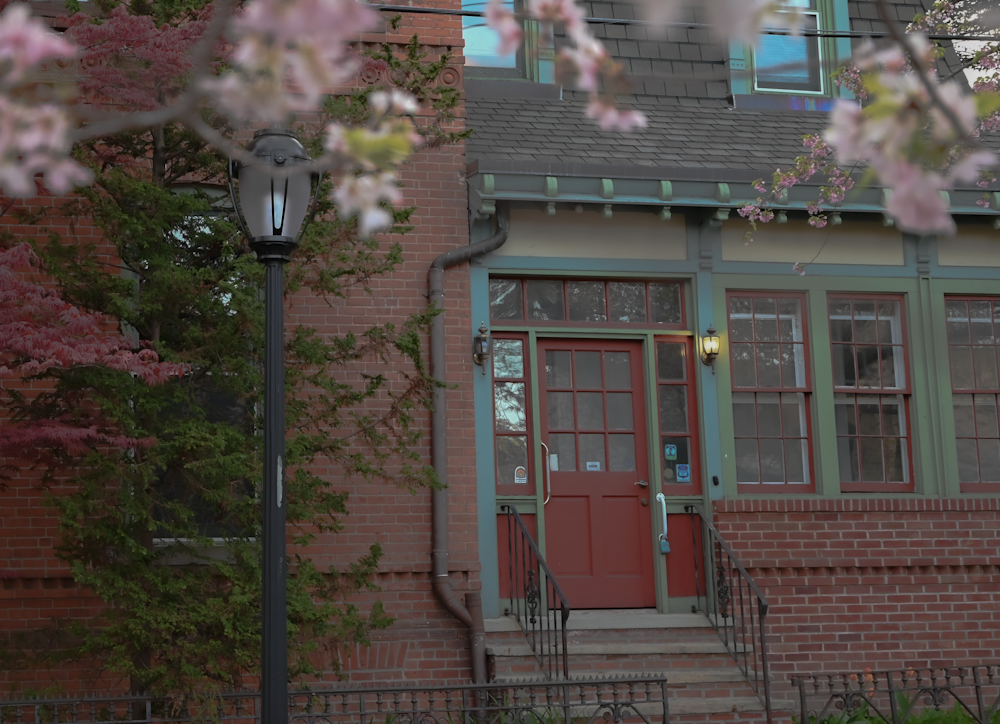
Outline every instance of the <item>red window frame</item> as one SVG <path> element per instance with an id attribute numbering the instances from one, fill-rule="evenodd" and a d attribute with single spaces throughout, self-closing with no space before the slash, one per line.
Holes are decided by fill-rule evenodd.
<path id="1" fill-rule="evenodd" d="M 682 386 L 686 388 L 687 414 L 687 432 L 665 431 L 659 423 L 658 454 L 663 494 L 670 496 L 700 494 L 702 490 L 702 478 L 698 416 L 698 400 L 695 382 L 696 374 L 694 339 L 689 336 L 670 335 L 654 337 L 654 352 L 656 364 L 657 403 L 656 414 L 658 420 L 662 420 L 660 406 L 663 402 L 661 395 L 664 387 Z M 688 438 L 691 472 L 690 483 L 669 483 L 665 471 L 666 462 L 664 449 L 666 438 Z M 661 379 L 659 375 L 659 345 L 665 343 L 683 345 L 685 356 L 685 379 L 680 380 Z"/>
<path id="2" fill-rule="evenodd" d="M 497 280 L 520 281 L 521 306 L 522 314 L 521 318 L 499 319 L 491 318 L 491 324 L 527 324 L 533 327 L 548 327 L 619 328 L 654 327 L 673 330 L 682 330 L 686 328 L 686 312 L 685 285 L 683 280 L 671 279 L 627 278 L 614 279 L 600 278 L 533 277 L 490 277 L 490 282 Z M 645 285 L 646 321 L 636 322 L 598 321 L 577 321 L 569 319 L 569 284 L 582 282 L 604 283 L 605 317 L 609 315 L 610 283 L 641 283 Z M 528 318 L 527 283 L 535 281 L 558 282 L 562 284 L 562 295 L 564 320 L 539 320 Z M 656 322 L 651 320 L 651 284 L 670 284 L 679 286 L 680 321 L 676 323 Z"/>
<path id="3" fill-rule="evenodd" d="M 992 396 L 994 409 L 1000 400 L 1000 376 L 996 387 L 979 387 L 976 371 L 978 366 L 975 353 L 975 348 L 993 348 L 994 368 L 996 368 L 996 355 L 1000 353 L 1000 340 L 997 339 L 996 330 L 1000 317 L 1000 297 L 981 296 L 949 295 L 945 298 L 945 310 L 950 370 L 949 374 L 953 399 L 960 396 L 969 397 L 973 407 L 972 422 L 975 429 L 975 435 L 971 437 L 960 432 L 958 419 L 955 420 L 956 448 L 960 471 L 960 492 L 965 493 L 1000 493 L 1000 481 L 982 481 L 982 441 L 998 439 L 993 437 L 980 434 L 981 421 L 976 411 L 979 406 L 977 398 L 981 396 Z M 991 344 L 973 342 L 971 320 L 971 311 L 968 305 L 972 302 L 990 302 L 990 317 L 993 340 Z M 957 343 L 952 341 L 952 333 L 948 319 L 948 306 L 949 302 L 964 302 L 966 306 L 966 318 L 969 322 L 970 341 Z M 955 384 L 955 361 L 953 357 L 953 349 L 969 347 L 972 364 L 974 388 L 958 388 Z M 962 441 L 970 442 L 977 447 L 976 465 L 979 472 L 980 481 L 961 481 L 961 469 Z M 957 406 L 953 403 L 953 415 Z"/>
<path id="4" fill-rule="evenodd" d="M 811 493 L 815 491 L 814 458 L 812 448 L 813 439 L 811 409 L 812 382 L 808 327 L 807 300 L 804 292 L 778 290 L 764 291 L 728 290 L 726 297 L 726 314 L 729 343 L 732 394 L 753 394 L 757 436 L 734 436 L 734 440 L 757 440 L 758 476 L 759 482 L 738 482 L 737 492 L 745 494 L 794 493 Z M 751 342 L 734 342 L 731 300 L 735 298 L 770 299 L 795 299 L 800 302 L 801 342 L 781 342 L 779 333 L 778 341 L 757 340 L 757 325 L 753 323 L 753 337 Z M 803 356 L 804 384 L 791 386 L 763 387 L 759 385 L 760 375 L 755 363 L 756 386 L 738 386 L 733 369 L 733 353 L 736 344 L 746 344 L 752 346 L 755 360 L 759 359 L 756 353 L 757 344 L 777 344 L 780 353 L 782 345 L 801 345 Z M 782 431 L 781 437 L 760 435 L 758 394 L 776 394 L 780 396 L 786 394 L 803 394 L 804 435 L 786 435 L 783 418 L 781 422 Z M 790 482 L 786 480 L 782 482 L 763 482 L 763 466 L 761 462 L 760 440 L 781 440 L 783 453 L 787 462 L 786 440 L 799 440 L 805 447 L 806 460 L 803 469 L 809 475 L 805 483 Z M 757 319 L 753 310 L 751 320 Z"/>
<path id="5" fill-rule="evenodd" d="M 491 400 L 493 439 L 494 473 L 497 495 L 508 496 L 524 496 L 535 497 L 536 491 L 534 469 L 534 440 L 530 406 L 531 395 L 530 376 L 530 366 L 531 362 L 528 337 L 527 333 L 498 332 L 493 335 L 494 353 L 490 356 Z M 523 383 L 525 399 L 525 428 L 523 432 L 498 429 L 497 423 L 495 390 L 498 383 Z M 527 454 L 527 485 L 501 481 L 499 467 L 500 462 L 497 450 L 497 442 L 499 437 L 519 437 L 526 436 Z M 496 341 L 515 340 L 522 343 L 522 375 L 518 377 L 496 377 L 495 372 L 495 347 Z"/>
<path id="6" fill-rule="evenodd" d="M 855 422 L 857 430 L 855 434 L 838 434 L 838 452 L 841 439 L 857 439 L 859 453 L 859 477 L 864 477 L 861 473 L 861 440 L 899 438 L 905 441 L 906 453 L 902 460 L 907 469 L 909 480 L 901 482 L 892 481 L 870 482 L 845 480 L 845 470 L 840 470 L 841 492 L 912 492 L 915 488 L 912 449 L 912 426 L 910 412 L 911 387 L 909 368 L 909 346 L 906 319 L 906 295 L 896 294 L 834 293 L 828 295 L 826 311 L 831 337 L 831 362 L 835 367 L 837 348 L 854 347 L 853 359 L 858 360 L 857 346 L 879 347 L 902 346 L 903 355 L 902 364 L 905 386 L 888 388 L 882 387 L 838 386 L 833 379 L 834 395 L 841 394 L 854 395 Z M 856 301 L 872 301 L 876 303 L 876 314 L 878 301 L 896 301 L 899 305 L 900 317 L 899 321 L 901 342 L 897 344 L 880 342 L 870 343 L 858 343 L 854 333 L 856 318 L 854 310 Z M 880 413 L 880 435 L 861 434 L 857 409 L 859 404 L 857 397 L 879 397 Z M 830 309 L 831 303 L 838 300 L 851 302 L 852 342 L 834 342 L 833 321 Z M 883 397 L 900 397 L 904 399 L 902 413 L 906 427 L 905 435 L 885 435 L 885 417 L 881 410 Z M 880 348 L 879 355 L 880 385 L 884 380 L 882 358 Z M 860 370 L 856 370 L 855 382 L 860 382 Z M 883 442 L 883 470 L 885 470 L 885 447 Z"/>

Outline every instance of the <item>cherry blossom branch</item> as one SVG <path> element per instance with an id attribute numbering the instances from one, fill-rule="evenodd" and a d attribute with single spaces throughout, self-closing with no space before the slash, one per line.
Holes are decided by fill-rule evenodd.
<path id="1" fill-rule="evenodd" d="M 942 100 L 935 84 L 931 81 L 928 70 L 917 53 L 913 52 L 909 42 L 898 23 L 890 15 L 885 0 L 876 0 L 879 13 L 881 18 L 886 24 L 893 40 L 903 47 L 905 53 L 917 74 L 933 105 L 939 109 L 952 126 L 957 136 L 970 145 L 979 145 L 967 131 L 955 112 L 949 105 Z"/>

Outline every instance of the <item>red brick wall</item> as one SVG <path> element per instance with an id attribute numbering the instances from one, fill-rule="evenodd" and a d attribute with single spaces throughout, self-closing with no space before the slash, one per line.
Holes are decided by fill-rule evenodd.
<path id="1" fill-rule="evenodd" d="M 996 662 L 1000 659 L 1000 499 L 839 499 L 835 500 L 734 500 L 715 503 L 715 525 L 770 600 L 768 633 L 770 664 L 780 686 L 787 682 L 789 673 Z"/>
<path id="2" fill-rule="evenodd" d="M 412 679 L 469 680 L 467 630 L 439 606 L 430 587 L 430 493 L 426 489 L 411 493 L 385 484 L 343 479 L 338 469 L 322 471 L 335 488 L 351 493 L 343 532 L 323 538 L 308 550 L 321 566 L 347 566 L 377 540 L 386 551 L 377 581 L 383 591 L 377 594 L 396 623 L 385 631 L 376 633 L 372 648 L 356 647 L 343 655 L 343 665 L 355 681 Z M 326 301 L 300 296 L 290 301 L 286 319 L 289 327 L 302 322 L 332 336 L 362 330 L 374 324 L 398 323 L 426 307 L 427 269 L 437 255 L 469 243 L 464 143 L 414 155 L 402 168 L 405 204 L 419 207 L 411 220 L 415 230 L 397 240 L 403 244 L 404 262 L 396 273 L 372 283 L 373 294 L 358 292 L 329 306 Z M 98 602 L 72 582 L 65 567 L 51 557 L 56 522 L 42 502 L 31 475 L 26 474 L 0 495 L 0 637 L 37 628 L 52 616 L 85 617 L 95 612 Z M 447 356 L 448 407 L 450 558 L 451 579 L 459 597 L 480 587 L 476 527 L 475 457 L 473 421 L 470 301 L 468 265 L 461 265 L 445 273 Z M 365 36 L 365 41 L 405 44 L 416 31 L 433 59 L 446 49 L 457 54 L 442 80 L 455 86 L 461 83 L 461 19 L 456 17 L 409 14 L 392 34 Z M 27 676 L 17 672 L 0 672 L 0 689 L 7 689 L 15 680 L 39 689 L 56 680 L 69 691 L 98 686 L 94 677 L 77 672 L 43 672 Z M 460 9 L 460 0 L 434 0 L 422 4 Z M 44 236 L 37 227 L 16 227 L 7 232 Z M 464 129 L 464 107 L 458 109 L 455 128 Z M 355 602 L 364 607 L 373 596 L 360 596 Z M 376 371 L 375 365 L 358 371 Z"/>

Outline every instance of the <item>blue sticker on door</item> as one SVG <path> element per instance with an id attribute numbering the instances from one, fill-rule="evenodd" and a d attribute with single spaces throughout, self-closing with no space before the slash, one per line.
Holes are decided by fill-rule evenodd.
<path id="1" fill-rule="evenodd" d="M 690 482 L 690 466 L 687 464 L 679 464 L 676 466 L 677 478 L 678 482 Z"/>

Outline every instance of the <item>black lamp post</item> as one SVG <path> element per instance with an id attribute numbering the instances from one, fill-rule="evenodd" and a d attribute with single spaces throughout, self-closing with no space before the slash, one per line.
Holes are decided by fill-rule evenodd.
<path id="1" fill-rule="evenodd" d="M 286 522 L 283 487 L 284 479 L 283 467 L 285 428 L 284 391 L 283 267 L 299 244 L 310 205 L 312 177 L 307 168 L 300 168 L 311 159 L 291 131 L 272 128 L 257 131 L 247 150 L 258 162 L 246 163 L 229 160 L 229 188 L 239 224 L 260 262 L 266 265 L 265 304 L 265 355 L 263 517 L 263 597 L 262 606 L 261 715 L 263 724 L 285 724 L 287 720 L 287 671 Z M 238 196 L 233 187 L 233 178 L 239 181 Z"/>

